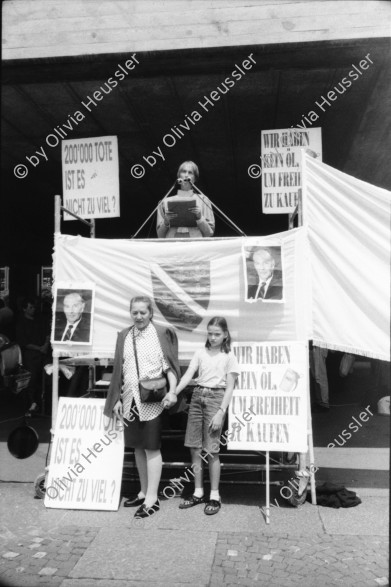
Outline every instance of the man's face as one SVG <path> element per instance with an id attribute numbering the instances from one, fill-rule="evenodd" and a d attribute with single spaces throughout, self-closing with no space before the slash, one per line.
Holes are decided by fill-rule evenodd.
<path id="1" fill-rule="evenodd" d="M 30 319 L 34 319 L 36 309 L 34 304 L 28 303 L 25 309 L 24 310 L 24 316 Z"/>
<path id="2" fill-rule="evenodd" d="M 78 321 L 84 310 L 85 304 L 82 300 L 81 296 L 78 294 L 69 294 L 64 298 L 63 307 L 67 320 L 71 324 L 72 324 Z"/>
<path id="3" fill-rule="evenodd" d="M 275 264 L 274 260 L 268 251 L 262 250 L 258 250 L 254 255 L 253 259 L 255 268 L 261 281 L 265 281 L 272 276 Z"/>

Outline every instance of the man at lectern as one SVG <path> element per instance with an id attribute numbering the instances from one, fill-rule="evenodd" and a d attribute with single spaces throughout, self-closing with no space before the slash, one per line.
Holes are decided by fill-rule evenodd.
<path id="1" fill-rule="evenodd" d="M 193 191 L 193 186 L 199 177 L 199 172 L 198 167 L 193 161 L 185 161 L 180 165 L 177 175 L 177 183 L 178 189 L 176 195 L 165 198 L 159 204 L 157 212 L 157 225 L 156 227 L 158 238 L 195 238 L 210 237 L 214 235 L 215 223 L 211 202 L 205 195 L 201 195 Z"/>

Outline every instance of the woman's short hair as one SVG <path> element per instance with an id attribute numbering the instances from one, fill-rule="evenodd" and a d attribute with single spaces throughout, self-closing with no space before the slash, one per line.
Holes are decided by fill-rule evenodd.
<path id="1" fill-rule="evenodd" d="M 229 353 L 231 349 L 231 336 L 228 327 L 227 322 L 225 318 L 220 316 L 214 317 L 207 323 L 207 328 L 211 326 L 217 326 L 221 328 L 227 335 L 221 346 L 221 350 L 226 353 Z M 210 348 L 210 343 L 208 339 L 205 344 L 205 348 Z"/>
<path id="2" fill-rule="evenodd" d="M 182 162 L 178 169 L 177 176 L 178 179 L 184 165 L 188 165 L 191 166 L 193 173 L 194 173 L 195 181 L 198 181 L 199 177 L 199 169 L 197 165 L 192 161 L 186 161 Z"/>
<path id="3" fill-rule="evenodd" d="M 151 299 L 147 296 L 134 296 L 130 301 L 130 312 L 132 309 L 133 304 L 140 302 L 144 303 L 147 305 L 148 309 L 151 314 L 151 320 L 153 316 L 153 304 Z"/>

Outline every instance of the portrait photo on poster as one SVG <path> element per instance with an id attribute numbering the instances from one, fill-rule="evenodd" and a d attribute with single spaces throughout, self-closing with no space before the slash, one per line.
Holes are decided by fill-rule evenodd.
<path id="1" fill-rule="evenodd" d="M 260 301 L 266 303 L 284 303 L 283 255 L 281 246 L 269 246 L 263 245 L 249 247 L 243 246 L 242 251 L 245 289 L 245 301 L 250 303 Z"/>
<path id="2" fill-rule="evenodd" d="M 59 282 L 56 286 L 54 294 L 54 298 L 55 318 L 53 324 L 51 343 L 60 343 L 69 345 L 74 344 L 78 344 L 88 345 L 92 344 L 92 333 L 95 290 L 95 284 L 83 282 Z"/>

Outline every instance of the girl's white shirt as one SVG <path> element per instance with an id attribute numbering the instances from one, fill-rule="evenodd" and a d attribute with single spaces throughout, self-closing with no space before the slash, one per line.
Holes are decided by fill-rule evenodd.
<path id="1" fill-rule="evenodd" d="M 232 373 L 239 374 L 239 367 L 237 359 L 232 351 L 228 353 L 211 351 L 205 347 L 196 351 L 188 367 L 194 369 L 194 372 L 198 371 L 198 376 L 195 380 L 199 386 L 215 388 L 220 387 L 225 388 L 227 381 L 227 374 Z"/>

